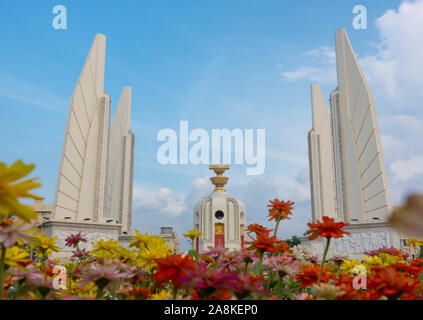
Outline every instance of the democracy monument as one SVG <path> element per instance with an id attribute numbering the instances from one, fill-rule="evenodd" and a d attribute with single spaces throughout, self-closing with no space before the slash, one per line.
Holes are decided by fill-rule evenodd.
<path id="1" fill-rule="evenodd" d="M 364 252 L 384 247 L 400 247 L 400 235 L 388 226 L 387 221 L 392 207 L 376 114 L 373 96 L 362 71 L 345 30 L 341 29 L 336 31 L 336 61 L 338 86 L 330 95 L 330 114 L 319 85 L 311 84 L 311 92 L 313 127 L 308 136 L 310 171 L 310 182 L 312 206 L 312 217 L 313 223 L 327 216 L 350 224 L 344 229 L 352 234 L 335 240 L 333 247 L 336 252 L 359 256 Z M 323 242 L 319 240 L 310 241 L 305 237 L 300 240 L 318 253 L 323 252 Z"/>
<path id="2" fill-rule="evenodd" d="M 338 86 L 330 95 L 330 113 L 318 84 L 311 84 L 312 120 L 313 126 L 308 135 L 310 170 L 310 182 L 313 222 L 320 221 L 324 215 L 349 224 L 346 230 L 352 234 L 334 241 L 333 251 L 359 257 L 366 251 L 375 250 L 384 246 L 400 248 L 400 235 L 388 226 L 387 220 L 392 208 L 384 160 L 373 97 L 344 28 L 336 31 L 336 59 Z M 97 33 L 88 55 L 70 101 L 54 200 L 50 214 L 44 214 L 41 227 L 48 236 L 57 237 L 62 256 L 67 258 L 71 250 L 63 244 L 69 235 L 82 232 L 89 240 L 82 246 L 90 251 L 92 242 L 113 238 L 126 245 L 132 234 L 131 226 L 134 143 L 134 135 L 130 129 L 131 107 L 131 87 L 124 87 L 111 126 L 110 121 L 111 100 L 104 88 L 106 37 Z M 202 234 L 196 241 L 196 250 L 204 250 L 210 247 L 224 247 L 235 251 L 244 247 L 246 223 L 246 208 L 242 202 L 230 196 L 224 188 L 229 178 L 222 175 L 230 165 L 213 165 L 209 167 L 217 175 L 210 178 L 215 187 L 213 192 L 194 206 L 193 215 L 194 228 Z M 161 236 L 171 242 L 174 252 L 178 251 L 178 239 L 171 227 L 163 227 Z M 318 239 L 311 241 L 302 236 L 301 242 L 317 254 L 322 253 L 324 242 Z M 38 203 L 39 210 L 48 211 L 46 206 Z"/>
<path id="3" fill-rule="evenodd" d="M 104 84 L 106 37 L 101 34 L 97 34 L 88 55 L 70 101 L 54 200 L 50 219 L 42 223 L 41 227 L 48 236 L 53 237 L 57 236 L 59 245 L 64 256 L 68 255 L 70 249 L 64 246 L 64 242 L 67 236 L 81 231 L 88 238 L 87 245 L 89 250 L 93 241 L 113 238 L 125 243 L 130 238 L 132 203 L 134 136 L 130 129 L 131 101 L 131 87 L 125 87 L 122 92 L 115 116 L 110 128 L 110 113 L 111 103 L 109 95 L 104 91 Z"/>

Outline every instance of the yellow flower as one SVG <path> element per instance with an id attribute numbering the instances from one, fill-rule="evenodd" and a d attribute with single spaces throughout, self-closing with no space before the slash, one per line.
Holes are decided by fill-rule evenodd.
<path id="1" fill-rule="evenodd" d="M 116 256 L 125 263 L 131 263 L 135 262 L 136 258 L 136 252 L 132 250 L 130 250 L 121 246 L 118 246 L 116 252 Z"/>
<path id="2" fill-rule="evenodd" d="M 19 198 L 31 198 L 37 200 L 41 200 L 42 198 L 28 192 L 32 189 L 41 187 L 41 183 L 36 182 L 36 178 L 18 182 L 31 172 L 35 168 L 34 164 L 26 165 L 20 160 L 18 160 L 8 168 L 5 163 L 0 162 L 0 216 L 7 217 L 10 215 L 15 215 L 28 222 L 37 219 L 37 213 L 30 207 L 19 202 Z"/>
<path id="3" fill-rule="evenodd" d="M 349 260 L 345 259 L 342 263 L 340 267 L 341 271 L 344 273 L 349 274 L 353 274 L 354 272 L 354 267 L 361 265 L 363 264 L 361 262 L 354 259 Z"/>
<path id="4" fill-rule="evenodd" d="M 48 255 L 53 251 L 57 252 L 61 249 L 60 248 L 56 246 L 56 243 L 57 237 L 51 238 L 43 234 L 39 234 L 41 235 L 37 235 L 37 237 L 35 241 L 35 248 L 40 251 L 40 253 L 44 255 Z"/>
<path id="5" fill-rule="evenodd" d="M 27 252 L 20 248 L 16 246 L 11 247 L 13 248 L 6 249 L 5 260 L 5 264 L 10 266 L 13 267 L 22 267 L 18 264 L 21 262 L 26 262 L 30 260 L 26 258 L 30 255 Z"/>
<path id="6" fill-rule="evenodd" d="M 396 256 L 394 256 L 388 253 L 381 253 L 377 255 L 381 258 L 381 259 L 383 263 L 383 266 L 389 266 L 396 263 L 401 262 L 405 262 L 402 260 L 400 260 L 400 258 Z"/>
<path id="7" fill-rule="evenodd" d="M 91 252 L 91 254 L 96 258 L 102 260 L 106 258 L 113 258 L 117 256 L 120 245 L 120 243 L 112 238 L 106 241 L 105 242 L 102 238 L 97 242 L 91 243 L 95 246 Z"/>
<path id="8" fill-rule="evenodd" d="M 95 299 L 97 290 L 97 286 L 94 282 L 90 282 L 84 285 L 85 286 L 80 286 L 80 284 L 75 282 L 72 282 L 72 294 L 77 295 L 82 298 Z"/>
<path id="9" fill-rule="evenodd" d="M 139 249 L 144 249 L 146 245 L 150 240 L 154 236 L 147 234 L 149 233 L 143 234 L 139 233 L 139 231 L 138 230 L 134 231 L 136 232 L 135 236 L 132 236 L 132 240 L 130 240 L 130 247 L 135 247 Z"/>
<path id="10" fill-rule="evenodd" d="M 203 234 L 199 232 L 195 229 L 192 230 L 190 230 L 185 234 L 183 234 L 184 237 L 193 240 L 197 238 Z"/>
<path id="11" fill-rule="evenodd" d="M 380 257 L 376 255 L 371 257 L 365 256 L 365 261 L 363 261 L 363 263 L 368 271 L 372 268 L 375 267 L 381 267 L 385 264 L 384 263 L 381 257 Z"/>
<path id="12" fill-rule="evenodd" d="M 171 254 L 170 249 L 166 246 L 165 242 L 162 238 L 154 236 L 150 236 L 150 239 L 144 244 L 144 248 L 139 251 L 136 262 L 136 266 L 143 268 L 147 270 L 151 270 L 153 268 L 157 265 L 154 261 L 154 259 L 158 259 L 163 258 Z"/>
<path id="13" fill-rule="evenodd" d="M 410 237 L 407 242 L 409 247 L 423 246 L 423 241 L 419 240 L 415 238 Z"/>
<path id="14" fill-rule="evenodd" d="M 170 292 L 163 290 L 158 293 L 152 294 L 149 300 L 161 300 L 170 299 L 172 295 Z"/>

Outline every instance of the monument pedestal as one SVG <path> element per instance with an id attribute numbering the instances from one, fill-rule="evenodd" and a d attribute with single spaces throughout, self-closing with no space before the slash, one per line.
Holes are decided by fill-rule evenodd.
<path id="1" fill-rule="evenodd" d="M 382 247 L 391 247 L 400 248 L 400 236 L 398 232 L 394 230 L 386 223 L 358 223 L 356 224 L 351 224 L 343 228 L 343 229 L 351 234 L 338 239 L 332 239 L 329 250 L 328 255 L 335 252 L 338 254 L 346 254 L 350 257 L 358 260 L 363 259 L 365 255 L 364 252 L 376 250 Z M 311 249 L 313 253 L 317 255 L 321 258 L 326 244 L 326 239 L 318 238 L 311 241 L 306 237 L 300 237 L 301 245 L 305 246 Z"/>
<path id="2" fill-rule="evenodd" d="M 79 246 L 81 249 L 92 250 L 93 248 L 93 242 L 96 242 L 102 239 L 106 241 L 112 239 L 120 241 L 123 246 L 127 247 L 128 241 L 130 240 L 131 236 L 122 233 L 122 225 L 120 224 L 70 221 L 56 220 L 50 220 L 42 223 L 41 227 L 46 235 L 50 237 L 57 237 L 57 245 L 60 249 L 60 252 L 56 252 L 53 254 L 53 258 L 59 258 L 62 260 L 68 260 L 72 255 L 73 248 L 71 248 L 65 245 L 65 241 L 68 236 L 81 232 L 82 236 L 87 239 L 87 242 L 80 242 Z"/>

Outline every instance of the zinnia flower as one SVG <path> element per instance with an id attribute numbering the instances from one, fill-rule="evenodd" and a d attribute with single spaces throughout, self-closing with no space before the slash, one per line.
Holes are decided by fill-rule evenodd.
<path id="1" fill-rule="evenodd" d="M 51 238 L 43 234 L 39 235 L 37 235 L 35 242 L 35 246 L 37 250 L 39 250 L 42 254 L 46 254 L 47 255 L 52 251 L 59 252 L 60 248 L 56 246 L 56 243 L 57 237 Z"/>
<path id="2" fill-rule="evenodd" d="M 28 243 L 29 240 L 34 239 L 34 235 L 32 235 L 28 232 L 33 231 L 33 225 L 25 225 L 22 220 L 8 218 L 6 219 L 0 220 L 0 241 L 4 246 L 6 248 L 10 248 L 14 246 L 17 240 L 21 241 L 23 243 Z"/>
<path id="3" fill-rule="evenodd" d="M 290 219 L 288 215 L 292 215 L 292 211 L 294 203 L 295 202 L 289 201 L 279 201 L 278 199 L 274 199 L 274 201 L 270 201 L 271 205 L 267 205 L 272 209 L 269 209 L 269 221 L 273 220 L 277 221 L 279 220 Z"/>
<path id="4" fill-rule="evenodd" d="M 275 237 L 277 236 L 270 236 L 268 231 L 264 232 L 263 232 L 256 234 L 256 239 L 255 239 L 249 235 L 249 237 L 253 240 L 249 242 L 246 242 L 246 244 L 250 244 L 250 246 L 248 250 L 254 249 L 258 250 L 257 251 L 261 256 L 265 252 L 275 252 L 276 250 L 276 246 L 282 242 Z"/>
<path id="5" fill-rule="evenodd" d="M 274 230 L 270 229 L 269 229 L 259 224 L 251 224 L 247 226 L 247 230 L 249 234 L 251 233 L 255 233 L 257 234 L 265 232 L 270 232 Z"/>
<path id="6" fill-rule="evenodd" d="M 407 274 L 399 272 L 392 267 L 388 267 L 384 268 L 374 268 L 375 272 L 368 282 L 368 288 L 373 289 L 382 295 L 384 295 L 391 299 L 395 299 L 400 298 L 402 294 L 406 293 L 408 295 L 416 295 L 417 297 L 418 292 L 422 289 L 422 285 L 419 279 L 414 278 Z"/>
<path id="7" fill-rule="evenodd" d="M 174 286 L 178 285 L 180 280 L 185 274 L 186 270 L 195 270 L 194 266 L 194 262 L 190 256 L 172 255 L 167 257 L 159 259 L 154 259 L 158 266 L 158 271 L 152 275 L 155 280 L 159 282 L 171 280 Z"/>
<path id="8" fill-rule="evenodd" d="M 76 248 L 78 246 L 79 242 L 87 242 L 87 239 L 83 237 L 82 236 L 80 231 L 78 234 L 70 235 L 65 239 L 66 245 L 70 247 L 74 247 Z"/>
<path id="9" fill-rule="evenodd" d="M 231 290 L 240 291 L 237 287 L 238 276 L 236 272 L 228 272 L 223 268 L 219 271 L 214 268 L 207 269 L 207 266 L 203 263 L 196 263 L 194 271 L 188 271 L 185 277 L 180 280 L 181 285 L 186 288 L 191 288 L 196 289 L 199 295 L 203 299 L 208 299 L 213 292 L 220 290 Z"/>
<path id="10" fill-rule="evenodd" d="M 194 230 L 190 230 L 185 234 L 182 235 L 186 238 L 190 238 L 188 239 L 194 240 L 203 234 L 197 231 L 198 230 L 192 229 Z"/>
<path id="11" fill-rule="evenodd" d="M 316 264 L 312 265 L 308 265 L 301 267 L 300 271 L 295 277 L 295 279 L 301 282 L 301 288 L 305 288 L 312 285 L 317 283 L 318 278 L 320 269 L 320 266 Z M 322 274 L 321 281 L 324 281 L 332 277 L 326 268 L 325 267 Z"/>
<path id="12" fill-rule="evenodd" d="M 21 264 L 26 264 L 31 261 L 27 258 L 29 255 L 26 251 L 16 246 L 14 246 L 6 250 L 5 257 L 5 264 L 10 266 L 13 267 L 21 267 Z"/>
<path id="13" fill-rule="evenodd" d="M 97 263 L 90 266 L 87 271 L 82 273 L 82 281 L 79 286 L 82 287 L 90 282 L 94 282 L 99 288 L 100 291 L 105 287 L 114 283 L 119 280 L 124 278 L 128 276 L 128 272 L 122 272 L 118 269 L 116 265 L 104 265 Z"/>
<path id="14" fill-rule="evenodd" d="M 317 219 L 317 223 L 308 223 L 310 230 L 307 231 L 307 234 L 310 234 L 309 239 L 313 240 L 318 237 L 327 238 L 339 238 L 343 237 L 343 234 L 351 234 L 341 229 L 349 224 L 342 222 L 335 222 L 335 220 L 326 216 L 323 217 L 323 222 L 319 222 Z"/>
<path id="15" fill-rule="evenodd" d="M 312 286 L 316 292 L 316 298 L 319 300 L 334 300 L 339 297 L 344 295 L 345 293 L 341 288 L 329 283 L 322 283 L 319 285 L 315 284 Z"/>
<path id="16" fill-rule="evenodd" d="M 11 215 L 17 216 L 28 222 L 37 218 L 37 213 L 30 207 L 19 202 L 19 198 L 31 198 L 35 200 L 40 200 L 44 199 L 29 192 L 32 189 L 41 187 L 41 183 L 36 182 L 36 178 L 18 182 L 30 173 L 35 168 L 34 164 L 26 165 L 19 159 L 8 168 L 5 163 L 0 162 L 0 217 L 7 217 Z"/>

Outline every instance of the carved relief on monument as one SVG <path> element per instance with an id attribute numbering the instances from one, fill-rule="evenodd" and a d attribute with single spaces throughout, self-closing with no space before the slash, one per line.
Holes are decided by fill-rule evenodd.
<path id="1" fill-rule="evenodd" d="M 349 236 L 343 237 L 345 238 L 335 239 L 334 243 L 334 247 L 337 252 L 341 252 L 351 254 L 358 254 L 363 253 L 367 251 L 376 250 L 382 247 L 391 247 L 390 240 L 388 231 L 382 231 L 380 232 L 373 232 L 353 233 Z"/>
<path id="2" fill-rule="evenodd" d="M 93 245 L 91 244 L 94 242 L 98 242 L 101 238 L 105 241 L 109 240 L 110 239 L 118 240 L 118 236 L 113 234 L 93 232 L 83 232 L 82 230 L 81 235 L 88 240 L 86 241 L 88 242 L 81 242 L 80 241 L 79 246 L 81 249 L 85 249 L 89 251 L 93 249 Z M 54 235 L 57 236 L 57 244 L 60 249 L 65 250 L 65 251 L 70 249 L 71 248 L 65 246 L 66 241 L 65 240 L 68 236 L 73 235 L 77 232 L 74 231 L 59 231 Z"/>

